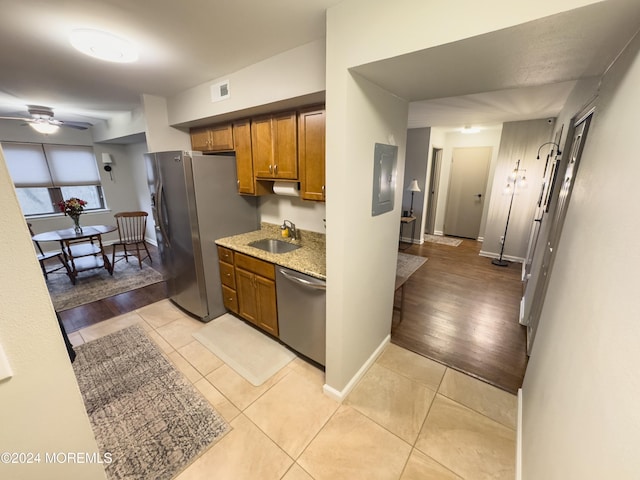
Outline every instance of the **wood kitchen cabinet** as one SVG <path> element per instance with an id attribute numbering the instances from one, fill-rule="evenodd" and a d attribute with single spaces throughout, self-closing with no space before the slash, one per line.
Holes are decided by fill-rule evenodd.
<path id="1" fill-rule="evenodd" d="M 325 109 L 317 107 L 300 111 L 298 119 L 298 151 L 300 182 L 300 197 L 305 200 L 324 201 L 325 197 Z"/>
<path id="2" fill-rule="evenodd" d="M 207 152 L 228 151 L 232 151 L 234 148 L 233 129 L 231 124 L 222 124 L 220 125 L 210 126 L 192 129 L 190 132 L 191 138 L 192 149 L 196 151 Z"/>
<path id="3" fill-rule="evenodd" d="M 275 180 L 279 179 L 298 180 L 297 139 L 297 112 L 284 112 L 252 119 L 251 126 L 254 174 L 256 178 Z"/>
<path id="4" fill-rule="evenodd" d="M 275 278 L 275 269 L 273 264 L 236 252 L 234 257 L 238 306 L 238 314 L 242 317 L 269 333 L 277 337 L 278 329 Z"/>
<path id="5" fill-rule="evenodd" d="M 236 282 L 233 251 L 219 246 L 218 247 L 219 268 L 222 286 L 223 302 L 225 308 L 237 314 L 238 312 L 238 304 L 236 286 Z"/>
<path id="6" fill-rule="evenodd" d="M 253 154 L 251 132 L 251 119 L 239 121 L 233 123 L 233 131 L 234 147 L 236 158 L 237 180 L 238 193 L 248 195 L 261 195 L 271 193 L 270 189 L 262 183 L 256 181 L 253 168 Z"/>

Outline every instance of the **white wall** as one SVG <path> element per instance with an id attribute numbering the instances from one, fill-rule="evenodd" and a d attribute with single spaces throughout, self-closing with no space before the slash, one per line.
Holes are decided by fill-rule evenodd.
<path id="1" fill-rule="evenodd" d="M 413 226 L 405 226 L 403 231 L 401 232 L 403 240 L 421 244 L 423 240 L 424 225 L 426 214 L 424 207 L 426 201 L 425 199 L 428 189 L 427 178 L 428 176 L 427 172 L 428 160 L 430 153 L 430 128 L 417 128 L 415 129 L 409 129 L 407 133 L 407 141 L 404 179 L 398 186 L 403 189 L 402 206 L 402 212 L 410 210 L 412 202 L 412 193 L 407 190 L 413 179 L 417 180 L 420 191 L 413 194 L 413 203 L 414 215 L 416 219 L 415 233 L 413 238 L 410 237 L 413 230 Z"/>
<path id="2" fill-rule="evenodd" d="M 188 131 L 179 130 L 170 126 L 168 118 L 167 101 L 165 98 L 152 95 L 142 95 L 142 100 L 146 124 L 146 140 L 149 152 L 156 152 L 182 150 L 187 151 L 191 150 L 191 140 Z"/>
<path id="3" fill-rule="evenodd" d="M 481 254 L 492 257 L 498 257 L 501 249 L 500 238 L 504 235 L 506 222 L 511 201 L 511 194 L 505 194 L 505 188 L 518 160 L 520 160 L 520 169 L 526 170 L 526 186 L 516 186 L 506 238 L 503 258 L 522 262 L 526 254 L 532 224 L 542 184 L 547 149 L 542 150 L 540 159 L 536 159 L 538 150 L 542 144 L 551 141 L 554 124 L 553 119 L 540 119 L 505 123 L 503 126 L 497 162 L 495 166 L 493 187 L 491 191 L 486 226 Z"/>
<path id="4" fill-rule="evenodd" d="M 636 38 L 603 80 L 573 191 L 535 342 L 523 385 L 523 479 L 636 479 L 640 470 L 640 459 L 637 448 L 640 437 L 640 381 L 636 366 L 640 363 L 638 312 L 640 308 L 637 273 L 640 269 L 640 254 L 636 244 L 640 233 L 640 190 L 636 184 L 640 174 L 640 136 L 636 130 L 640 119 L 637 106 L 640 102 L 640 38 Z M 579 112 L 574 107 L 560 116 L 567 119 Z"/>
<path id="5" fill-rule="evenodd" d="M 34 249 L 0 148 L 0 202 L 3 206 L 0 212 L 0 263 L 3 268 L 0 283 L 0 342 L 13 371 L 13 377 L 0 382 L 0 452 L 32 452 L 41 454 L 41 464 L 1 464 L 2 478 L 18 478 L 22 480 L 35 480 L 44 478 L 87 479 L 105 479 L 102 466 L 98 464 L 75 465 L 71 463 L 52 465 L 45 462 L 45 452 L 76 452 L 99 453 L 60 331 L 46 286 L 36 258 Z"/>
<path id="6" fill-rule="evenodd" d="M 561 7 L 557 1 L 546 0 L 514 7 L 512 2 L 497 0 L 485 2 L 464 2 L 465 16 L 459 17 L 460 5 L 443 2 L 425 2 L 421 0 L 401 0 L 394 2 L 382 0 L 346 0 L 327 10 L 327 46 L 326 50 L 327 160 L 327 385 L 334 390 L 344 392 L 390 330 L 390 325 L 400 211 L 399 200 L 393 212 L 372 219 L 370 215 L 371 189 L 371 170 L 370 161 L 374 142 L 388 143 L 391 134 L 400 147 L 398 176 L 402 179 L 408 105 L 401 99 L 349 74 L 348 69 L 366 63 L 412 52 L 535 19 L 592 2 L 566 0 Z M 354 249 L 354 240 L 363 242 Z"/>
<path id="7" fill-rule="evenodd" d="M 322 39 L 282 53 L 230 74 L 195 87 L 168 99 L 169 124 L 173 125 L 235 112 L 294 98 L 325 91 L 325 45 Z M 212 102 L 210 87 L 224 80 L 229 80 L 230 97 L 222 101 Z"/>
<path id="8" fill-rule="evenodd" d="M 285 219 L 292 221 L 298 229 L 306 230 L 324 234 L 326 233 L 325 225 L 326 213 L 326 207 L 325 203 L 302 200 L 300 198 L 274 195 L 266 195 L 259 198 L 259 213 L 261 222 L 276 224 L 282 224 Z"/>

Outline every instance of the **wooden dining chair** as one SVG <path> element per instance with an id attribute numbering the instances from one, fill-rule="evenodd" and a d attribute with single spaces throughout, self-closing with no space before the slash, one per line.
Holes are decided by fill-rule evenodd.
<path id="1" fill-rule="evenodd" d="M 65 269 L 65 273 L 69 276 L 70 272 L 69 267 L 64 258 L 62 251 L 44 252 L 39 242 L 34 240 L 33 242 L 36 248 L 36 256 L 39 262 L 43 274 L 47 279 L 49 273 L 53 273 Z M 34 235 L 31 222 L 27 224 L 32 238 Z M 59 263 L 53 264 L 47 261 L 53 259 L 57 259 Z"/>
<path id="2" fill-rule="evenodd" d="M 142 268 L 142 261 L 147 257 L 151 263 L 153 262 L 145 241 L 145 236 L 148 213 L 143 211 L 132 211 L 130 212 L 119 212 L 114 215 L 118 229 L 119 240 L 113 244 L 112 261 L 112 265 L 115 265 L 116 259 L 116 251 L 118 246 L 122 246 L 124 252 L 117 256 L 121 257 L 118 261 L 123 258 L 128 262 L 128 257 L 131 256 L 137 257 L 139 263 L 139 267 Z M 144 252 L 146 252 L 146 256 L 142 257 Z M 136 247 L 134 252 L 132 247 Z"/>

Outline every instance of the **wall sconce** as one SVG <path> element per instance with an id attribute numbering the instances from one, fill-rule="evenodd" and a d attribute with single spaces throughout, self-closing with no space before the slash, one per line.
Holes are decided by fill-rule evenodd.
<path id="1" fill-rule="evenodd" d="M 547 142 L 545 143 L 544 143 L 539 147 L 536 159 L 540 159 L 540 152 L 542 148 L 546 145 L 547 145 L 551 144 L 555 146 L 557 151 L 557 155 L 561 155 L 562 153 L 558 144 L 554 142 Z M 550 155 L 553 155 L 553 151 L 552 151 Z"/>
<path id="2" fill-rule="evenodd" d="M 421 191 L 418 185 L 417 179 L 413 179 L 407 190 L 411 192 L 411 201 L 410 212 L 410 216 L 413 217 L 414 213 L 413 207 L 414 195 L 417 192 L 421 192 Z"/>
<path id="3" fill-rule="evenodd" d="M 520 169 L 520 158 L 516 164 L 515 168 L 508 177 L 508 182 L 505 190 L 505 194 L 509 194 L 511 196 L 509 206 L 506 222 L 500 253 L 499 259 L 493 259 L 492 264 L 503 267 L 508 266 L 508 262 L 503 259 L 504 248 L 506 243 L 507 234 L 514 197 L 517 187 L 523 188 L 526 187 L 526 169 Z"/>
<path id="4" fill-rule="evenodd" d="M 108 172 L 110 176 L 110 178 L 113 182 L 112 170 L 113 158 L 112 160 L 111 154 L 107 153 L 102 153 L 102 162 L 104 165 L 104 170 Z"/>

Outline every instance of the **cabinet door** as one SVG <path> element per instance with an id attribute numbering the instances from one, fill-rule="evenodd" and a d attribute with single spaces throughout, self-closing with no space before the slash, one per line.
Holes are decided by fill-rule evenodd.
<path id="1" fill-rule="evenodd" d="M 210 151 L 230 151 L 234 149 L 233 132 L 231 124 L 225 124 L 209 127 L 210 135 Z"/>
<path id="2" fill-rule="evenodd" d="M 199 151 L 204 152 L 209 151 L 211 147 L 211 139 L 210 132 L 208 128 L 197 128 L 190 131 L 192 149 L 195 151 Z"/>
<path id="3" fill-rule="evenodd" d="M 255 291 L 254 279 L 255 275 L 242 269 L 236 267 L 236 289 L 238 300 L 238 311 L 239 315 L 257 325 L 259 314 Z"/>
<path id="4" fill-rule="evenodd" d="M 298 176 L 297 145 L 297 116 L 296 112 L 288 112 L 274 115 L 272 127 L 273 135 L 273 149 L 274 153 L 273 164 L 274 162 L 273 171 L 275 178 L 297 180 Z"/>
<path id="5" fill-rule="evenodd" d="M 278 335 L 278 324 L 277 317 L 276 296 L 275 281 L 256 275 L 256 294 L 259 307 L 258 326 L 264 330 L 277 337 Z"/>
<path id="6" fill-rule="evenodd" d="M 233 134 L 236 157 L 238 193 L 251 195 L 255 194 L 255 186 L 253 168 L 251 134 L 251 124 L 249 119 L 241 122 L 237 122 L 233 124 Z"/>
<path id="7" fill-rule="evenodd" d="M 301 198 L 308 200 L 325 201 L 325 109 L 317 109 L 319 110 L 303 111 L 300 113 L 298 121 L 299 135 L 298 155 L 299 161 L 301 189 Z"/>
<path id="8" fill-rule="evenodd" d="M 273 142 L 272 125 L 271 116 L 253 119 L 251 123 L 252 146 L 253 154 L 253 165 L 255 177 L 260 178 L 272 178 L 274 174 L 273 171 Z"/>

